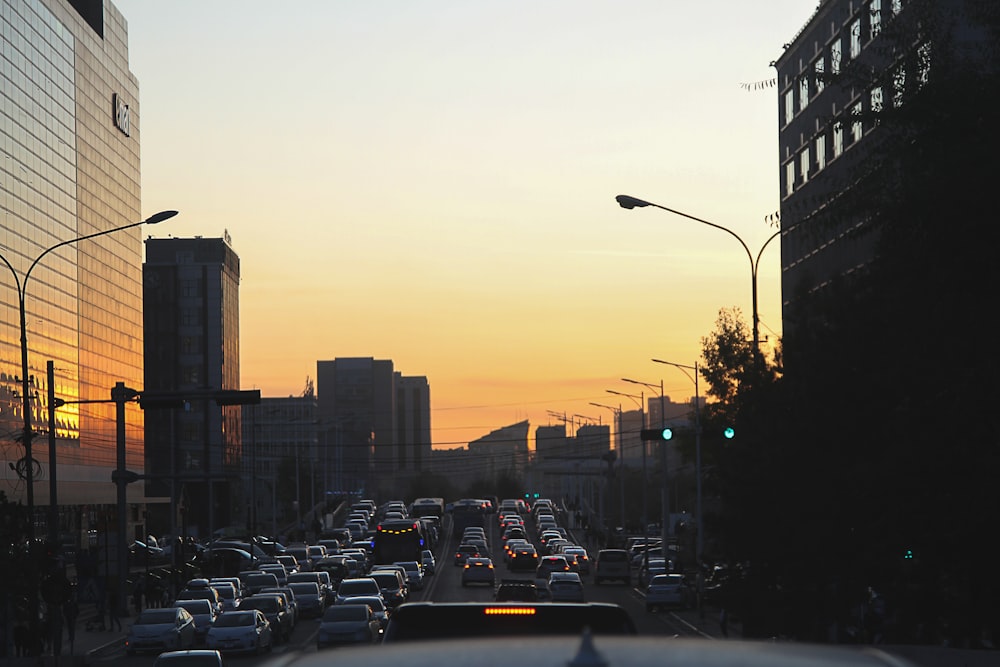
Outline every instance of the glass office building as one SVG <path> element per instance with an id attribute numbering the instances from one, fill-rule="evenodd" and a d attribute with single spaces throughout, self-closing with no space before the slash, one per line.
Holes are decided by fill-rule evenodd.
<path id="1" fill-rule="evenodd" d="M 0 403 L 0 490 L 11 500 L 28 504 L 27 478 L 31 476 L 36 535 L 46 535 L 50 501 L 49 432 L 54 429 L 60 533 L 68 544 L 114 524 L 115 487 L 110 474 L 116 463 L 115 404 L 107 402 L 117 381 L 139 390 L 143 379 L 142 232 L 141 226 L 73 244 L 71 240 L 141 221 L 138 81 L 129 71 L 126 21 L 112 4 L 98 0 L 0 0 L 0 257 Z M 128 469 L 143 471 L 143 414 L 132 402 L 126 408 L 126 442 Z M 142 485 L 129 485 L 129 531 L 141 532 Z M 28 400 L 24 401 L 20 299 L 22 295 L 27 351 Z M 34 464 L 29 476 L 24 444 L 25 406 L 29 409 Z M 50 430 L 50 409 L 60 402 Z"/>

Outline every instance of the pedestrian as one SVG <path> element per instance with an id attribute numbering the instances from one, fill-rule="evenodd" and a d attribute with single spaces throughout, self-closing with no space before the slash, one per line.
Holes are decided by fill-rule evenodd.
<path id="1" fill-rule="evenodd" d="M 70 653 L 73 654 L 75 640 L 76 626 L 77 619 L 79 615 L 79 607 L 75 599 L 71 597 L 69 601 L 63 605 L 63 615 L 70 645 Z"/>
<path id="2" fill-rule="evenodd" d="M 145 581 L 143 575 L 139 575 L 136 580 L 133 590 L 133 604 L 137 615 L 142 611 L 143 597 L 145 590 Z"/>
<path id="3" fill-rule="evenodd" d="M 120 615 L 119 606 L 119 597 L 116 591 L 114 591 L 110 594 L 108 607 L 109 613 L 109 624 L 108 631 L 114 631 L 116 624 L 118 632 L 122 630 L 122 625 L 119 617 Z"/>

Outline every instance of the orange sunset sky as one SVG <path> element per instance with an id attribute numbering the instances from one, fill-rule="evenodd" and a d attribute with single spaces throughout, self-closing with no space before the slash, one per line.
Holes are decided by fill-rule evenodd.
<path id="1" fill-rule="evenodd" d="M 739 307 L 749 324 L 751 311 L 750 261 L 736 240 L 719 230 L 655 209 L 623 210 L 613 198 L 624 192 L 727 226 L 755 253 L 776 229 L 768 219 L 779 207 L 776 90 L 770 65 L 815 9 L 815 0 L 684 2 L 669 0 L 555 1 L 401 0 L 262 2 L 227 0 L 114 0 L 129 25 L 130 66 L 141 86 L 134 117 L 141 133 L 143 214 L 177 208 L 181 215 L 149 231 L 155 235 L 220 237 L 227 231 L 241 260 L 241 371 L 243 388 L 259 388 L 266 397 L 300 394 L 321 359 L 356 356 L 390 359 L 404 375 L 426 375 L 431 386 L 433 446 L 457 447 L 507 424 L 529 419 L 533 427 L 558 422 L 550 412 L 612 422 L 613 412 L 589 404 L 636 407 L 605 390 L 639 393 L 623 376 L 659 385 L 677 402 L 694 395 L 692 382 L 679 371 L 650 361 L 654 357 L 693 365 L 721 307 Z M 781 333 L 780 248 L 774 241 L 762 255 L 759 281 L 761 334 L 775 340 Z"/>

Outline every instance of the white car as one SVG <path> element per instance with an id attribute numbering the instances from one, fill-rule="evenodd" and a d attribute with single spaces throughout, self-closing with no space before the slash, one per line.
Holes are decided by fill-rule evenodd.
<path id="1" fill-rule="evenodd" d="M 189 649 L 194 647 L 196 639 L 196 629 L 193 617 L 185 609 L 177 607 L 147 609 L 141 612 L 129 630 L 125 642 L 126 653 L 131 656 L 141 651 L 157 652 Z"/>
<path id="2" fill-rule="evenodd" d="M 645 604 L 647 611 L 652 611 L 657 608 L 676 607 L 682 608 L 688 606 L 690 593 L 685 583 L 684 576 L 680 574 L 658 574 L 652 577 L 645 590 L 646 599 Z"/>
<path id="3" fill-rule="evenodd" d="M 273 636 L 270 624 L 262 612 L 258 610 L 237 611 L 225 612 L 218 617 L 206 636 L 206 648 L 218 650 L 222 652 L 250 652 L 258 654 L 264 652 L 270 652 L 273 647 Z"/>

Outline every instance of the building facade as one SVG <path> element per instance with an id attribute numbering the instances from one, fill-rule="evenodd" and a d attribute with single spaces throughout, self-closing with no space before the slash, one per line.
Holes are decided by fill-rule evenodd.
<path id="1" fill-rule="evenodd" d="M 51 394 L 64 403 L 55 410 L 55 449 L 58 473 L 58 530 L 65 544 L 79 546 L 82 536 L 116 525 L 112 515 L 116 492 L 109 479 L 116 462 L 115 405 L 106 402 L 116 382 L 140 388 L 143 378 L 143 341 L 141 267 L 143 231 L 138 226 L 48 251 L 58 244 L 141 221 L 139 83 L 129 70 L 126 20 L 109 1 L 0 0 L 0 182 L 0 253 L 7 268 L 0 267 L 0 490 L 11 500 L 27 503 L 26 464 L 22 436 L 25 421 L 19 301 L 22 289 L 32 433 L 34 532 L 44 536 L 50 495 L 47 437 Z M 143 466 L 143 415 L 134 402 L 126 405 L 127 467 L 141 472 Z M 142 484 L 128 487 L 128 532 L 141 533 Z M 53 361 L 53 380 L 47 378 L 47 361 Z"/>
<path id="2" fill-rule="evenodd" d="M 990 51 L 985 31 L 974 15 L 986 5 L 959 0 L 824 0 L 775 63 L 777 73 L 781 196 L 783 325 L 786 333 L 806 324 L 801 313 L 811 296 L 850 276 L 869 270 L 876 256 L 878 235 L 871 231 L 871 204 L 879 198 L 878 184 L 892 183 L 884 171 L 895 168 L 892 160 L 877 151 L 894 131 L 898 139 L 900 128 L 885 121 L 907 105 L 933 77 L 947 77 L 949 72 L 980 66 Z"/>
<path id="3" fill-rule="evenodd" d="M 146 240 L 146 260 L 143 266 L 145 357 L 144 390 L 152 394 L 174 394 L 190 398 L 183 407 L 146 408 L 145 457 L 147 474 L 155 478 L 147 483 L 148 495 L 176 499 L 178 512 L 157 517 L 175 536 L 185 532 L 204 536 L 243 515 L 241 487 L 242 413 L 239 405 L 220 406 L 210 398 L 192 398 L 212 391 L 240 389 L 239 342 L 239 259 L 227 238 L 150 238 Z"/>

